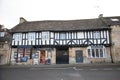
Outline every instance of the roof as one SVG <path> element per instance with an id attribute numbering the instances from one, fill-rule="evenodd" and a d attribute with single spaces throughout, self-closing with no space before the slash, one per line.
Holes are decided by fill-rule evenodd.
<path id="1" fill-rule="evenodd" d="M 111 26 L 114 25 L 120 25 L 120 16 L 116 16 L 114 17 L 103 17 L 103 19 L 106 23 L 106 24 Z"/>
<path id="2" fill-rule="evenodd" d="M 84 30 L 99 29 L 106 29 L 111 28 L 107 25 L 111 25 L 120 24 L 120 21 L 116 21 L 118 22 L 114 21 L 114 22 L 110 20 L 113 18 L 119 18 L 120 20 L 120 17 L 103 17 L 101 18 L 88 19 L 74 20 L 54 20 L 38 21 L 27 21 L 23 23 L 21 23 L 17 25 L 11 29 L 11 32 L 23 32 L 38 31 L 66 31 L 73 30 L 71 31 L 76 30 Z"/>

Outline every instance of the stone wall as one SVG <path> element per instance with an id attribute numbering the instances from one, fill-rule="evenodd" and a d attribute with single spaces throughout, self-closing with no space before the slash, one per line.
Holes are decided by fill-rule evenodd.
<path id="1" fill-rule="evenodd" d="M 110 48 L 111 47 L 106 47 L 106 57 L 104 58 L 89 58 L 88 55 L 87 51 L 87 47 L 83 47 L 85 48 L 69 48 L 69 63 L 72 64 L 76 64 L 76 56 L 75 51 L 78 50 L 82 50 L 83 52 L 83 63 L 102 63 L 111 62 Z"/>
<path id="2" fill-rule="evenodd" d="M 0 48 L 0 52 L 1 58 L 0 65 L 10 64 L 9 63 L 10 51 L 10 49 L 8 43 L 4 43 L 3 48 Z"/>
<path id="3" fill-rule="evenodd" d="M 111 26 L 112 30 L 111 31 L 111 35 L 112 45 L 111 50 L 112 52 L 113 62 L 118 63 L 116 62 L 120 62 L 120 26 L 116 25 L 117 26 Z"/>

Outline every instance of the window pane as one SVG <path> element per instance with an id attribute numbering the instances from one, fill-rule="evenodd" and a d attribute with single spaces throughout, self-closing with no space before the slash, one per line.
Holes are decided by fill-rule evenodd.
<path id="1" fill-rule="evenodd" d="M 29 33 L 28 34 L 28 40 L 32 40 L 30 41 L 35 40 L 35 33 L 33 32 Z"/>
<path id="2" fill-rule="evenodd" d="M 22 39 L 22 33 L 17 33 L 13 35 L 15 36 L 14 37 L 15 41 L 21 41 Z"/>
<path id="3" fill-rule="evenodd" d="M 68 39 L 71 39 L 71 33 L 68 33 Z"/>
<path id="4" fill-rule="evenodd" d="M 76 35 L 73 31 L 72 35 L 72 39 L 75 39 L 76 37 Z"/>
<path id="5" fill-rule="evenodd" d="M 100 57 L 103 57 L 103 49 L 100 49 Z"/>
<path id="6" fill-rule="evenodd" d="M 96 49 L 96 57 L 99 57 L 99 51 L 100 50 Z"/>
<path id="7" fill-rule="evenodd" d="M 0 37 L 4 37 L 5 33 L 6 32 L 0 32 Z"/>
<path id="8" fill-rule="evenodd" d="M 88 57 L 91 57 L 90 53 L 90 49 L 88 49 Z"/>
<path id="9" fill-rule="evenodd" d="M 49 32 L 42 32 L 42 40 L 49 40 Z"/>
<path id="10" fill-rule="evenodd" d="M 95 31 L 93 35 L 95 39 L 96 38 L 100 38 L 100 32 L 96 31 Z"/>
<path id="11" fill-rule="evenodd" d="M 23 33 L 23 39 L 25 39 L 25 33 Z"/>
<path id="12" fill-rule="evenodd" d="M 95 53 L 93 48 L 92 51 L 92 57 L 95 57 Z"/>
<path id="13" fill-rule="evenodd" d="M 59 39 L 59 33 L 55 33 L 55 39 Z"/>
<path id="14" fill-rule="evenodd" d="M 65 33 L 60 33 L 60 39 L 65 39 L 66 36 Z"/>

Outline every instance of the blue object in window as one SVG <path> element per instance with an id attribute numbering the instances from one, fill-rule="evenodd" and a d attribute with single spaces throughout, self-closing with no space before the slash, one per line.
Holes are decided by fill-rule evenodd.
<path id="1" fill-rule="evenodd" d="M 21 57 L 21 62 L 27 62 L 27 58 L 28 59 L 25 55 L 25 57 Z"/>

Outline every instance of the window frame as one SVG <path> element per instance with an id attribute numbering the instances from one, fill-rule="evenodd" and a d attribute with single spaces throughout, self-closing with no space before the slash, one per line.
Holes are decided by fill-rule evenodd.
<path id="1" fill-rule="evenodd" d="M 98 31 L 94 31 L 93 34 L 93 38 L 96 39 L 100 38 L 100 32 Z"/>
<path id="2" fill-rule="evenodd" d="M 66 34 L 67 33 L 63 32 L 59 34 L 59 38 L 63 40 L 66 39 Z"/>
<path id="3" fill-rule="evenodd" d="M 91 47 L 90 45 L 87 49 L 88 58 L 106 58 L 107 56 L 106 57 L 107 52 L 106 54 L 106 48 L 104 46 L 100 47 L 102 46 L 97 46 Z M 94 53 L 91 52 L 95 51 L 94 52 Z M 102 54 L 101 52 L 102 49 Z M 88 51 L 89 49 L 89 53 Z M 98 52 L 98 53 L 97 54 L 97 52 Z M 93 55 L 94 55 L 94 56 L 93 57 Z"/>
<path id="4" fill-rule="evenodd" d="M 0 37 L 4 37 L 5 36 L 5 32 L 0 32 Z"/>
<path id="5" fill-rule="evenodd" d="M 34 41 L 35 39 L 35 32 L 29 32 L 27 36 L 28 36 L 28 40 L 30 41 Z"/>

